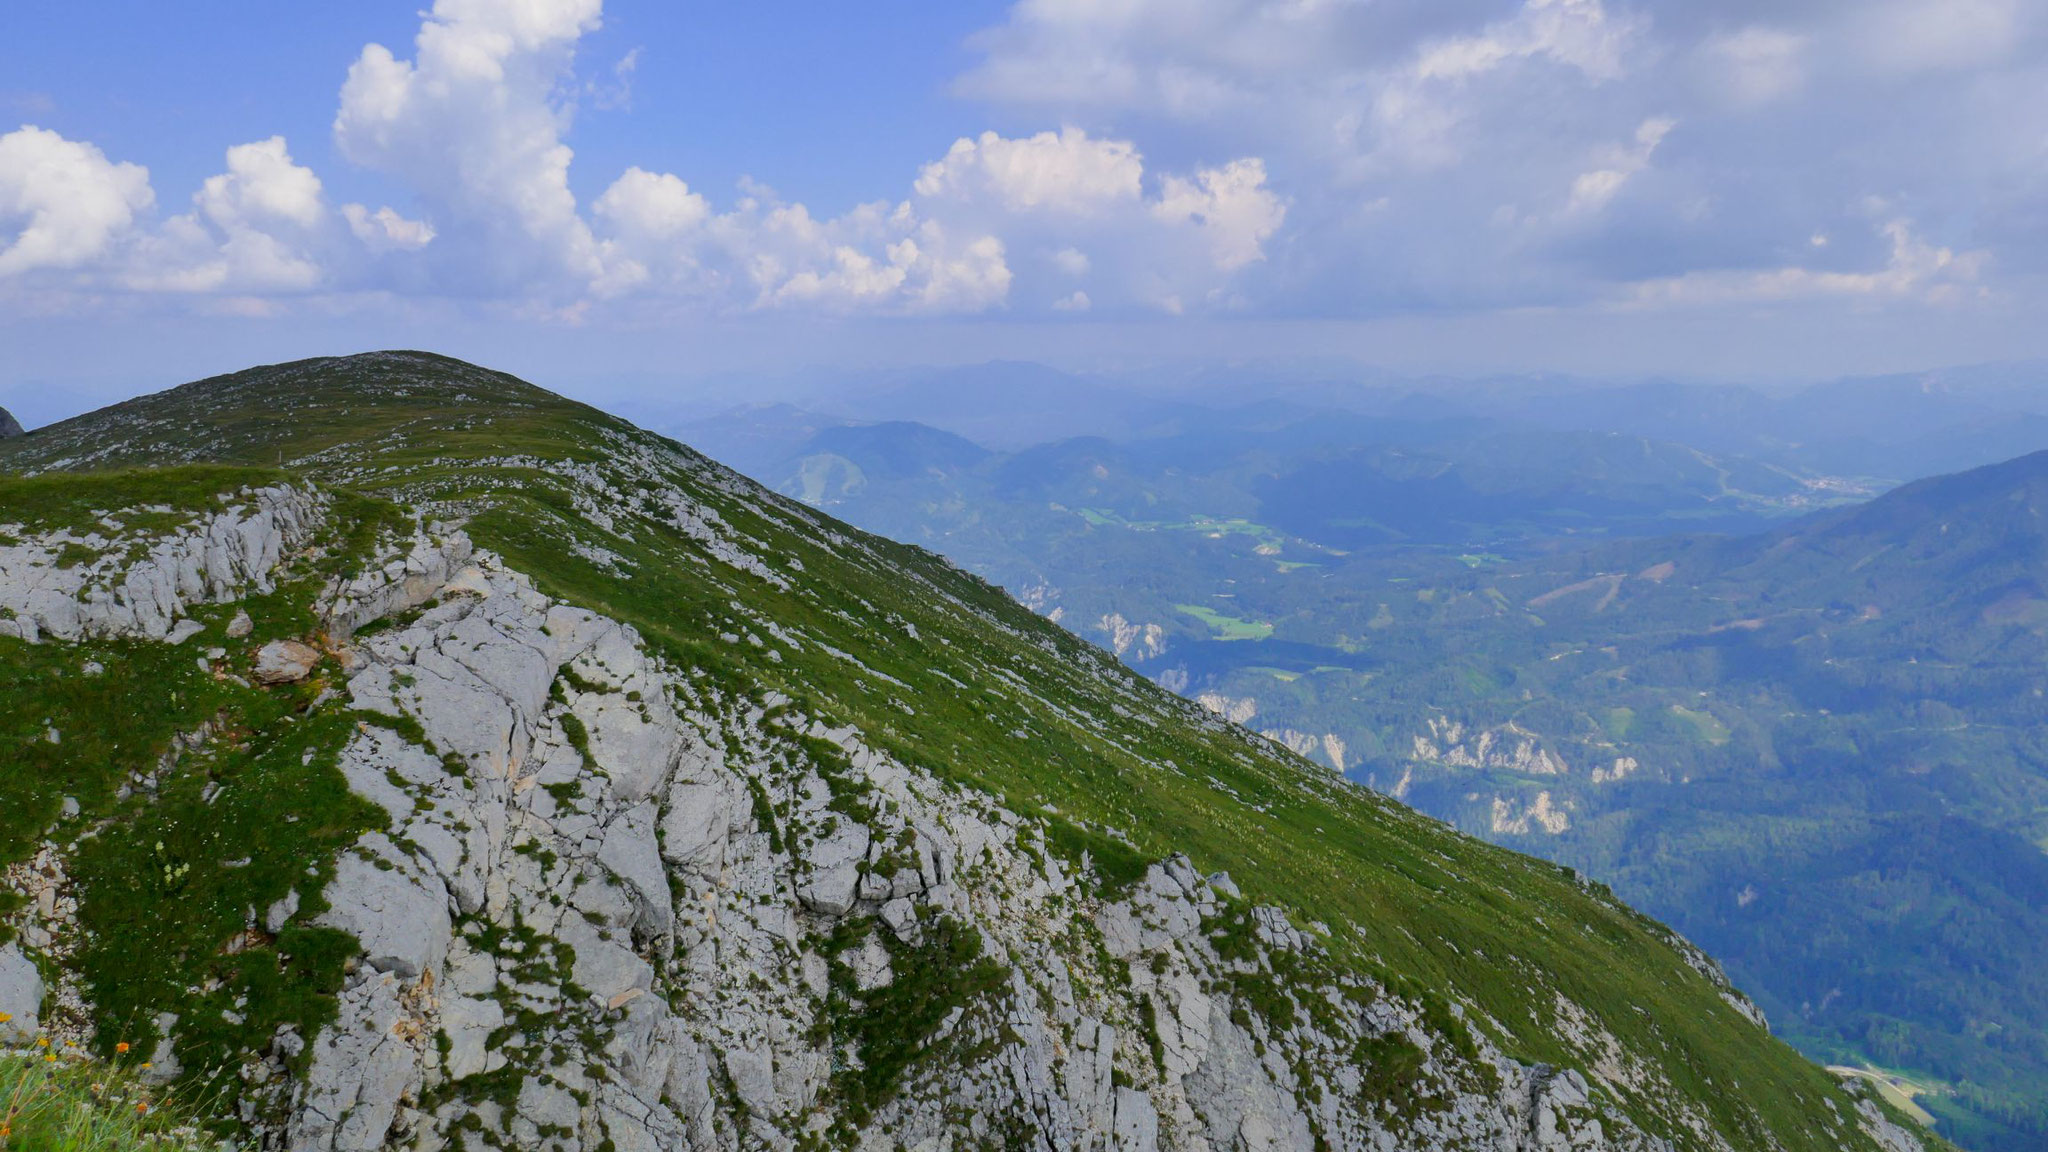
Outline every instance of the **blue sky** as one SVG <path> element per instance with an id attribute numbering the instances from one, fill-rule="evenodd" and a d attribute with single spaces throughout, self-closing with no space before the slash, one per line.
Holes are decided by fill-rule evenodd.
<path id="1" fill-rule="evenodd" d="M 11 2 L 0 20 L 0 401 L 34 419 L 251 361 L 396 344 L 436 347 L 570 386 L 631 380 L 644 389 L 795 368 L 1026 357 L 1079 366 L 1190 356 L 1342 355 L 1407 371 L 1553 370 L 1778 378 L 2048 355 L 2040 277 L 2048 255 L 2048 17 L 2027 0 L 1038 0 L 1015 3 L 657 3 L 632 0 L 440 0 L 435 6 Z"/>
<path id="2" fill-rule="evenodd" d="M 600 84 L 629 52 L 635 55 L 626 105 L 584 99 L 573 131 L 577 191 L 594 197 L 620 171 L 632 165 L 691 173 L 692 183 L 727 191 L 744 175 L 787 186 L 824 211 L 838 212 L 899 185 L 938 147 L 991 125 L 983 107 L 948 97 L 949 84 L 971 61 L 965 38 L 1003 15 L 1002 4 L 933 4 L 902 0 L 857 5 L 774 3 L 614 3 L 602 9 L 602 26 L 579 41 L 575 71 Z M 338 155 L 330 138 L 338 88 L 366 42 L 408 47 L 420 28 L 419 3 L 280 5 L 272 2 L 104 3 L 89 6 L 40 0 L 13 0 L 0 20 L 0 118 L 10 130 L 27 121 L 97 145 L 111 157 L 148 165 L 160 196 L 188 191 L 219 170 L 228 145 L 282 133 L 296 156 L 333 188 L 366 196 L 377 184 Z"/>

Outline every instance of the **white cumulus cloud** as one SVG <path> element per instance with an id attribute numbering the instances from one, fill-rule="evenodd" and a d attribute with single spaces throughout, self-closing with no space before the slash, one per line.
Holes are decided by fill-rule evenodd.
<path id="1" fill-rule="evenodd" d="M 193 198 L 193 212 L 171 219 L 144 243 L 123 278 L 129 287 L 188 292 L 303 292 L 317 287 L 325 276 L 320 251 L 331 216 L 322 198 L 322 183 L 311 170 L 294 163 L 282 136 L 232 147 L 226 151 L 227 172 L 208 178 Z"/>
<path id="2" fill-rule="evenodd" d="M 346 75 L 333 131 L 343 155 L 361 166 L 385 173 L 408 187 L 429 209 L 427 221 L 438 235 L 436 267 L 455 287 L 503 291 L 522 283 L 595 280 L 603 274 L 600 250 L 567 182 L 573 153 L 563 139 L 571 115 L 556 99 L 579 39 L 600 24 L 601 0 L 437 0 L 416 37 L 414 60 L 403 60 L 381 45 L 368 45 Z"/>
<path id="3" fill-rule="evenodd" d="M 1252 156 L 1186 173 L 1150 173 L 1133 141 L 1099 138 L 1072 127 L 1013 140 L 992 132 L 956 141 L 944 158 L 923 167 L 909 209 L 954 229 L 1004 236 L 1037 256 L 1018 272 L 1033 285 L 1025 299 L 1054 298 L 1054 310 L 1068 312 L 1129 306 L 1183 310 L 1189 300 L 1216 300 L 1234 272 L 1264 258 L 1266 244 L 1287 216 L 1285 200 L 1269 186 L 1264 162 Z"/>
<path id="4" fill-rule="evenodd" d="M 279 222 L 304 228 L 316 227 L 326 213 L 321 199 L 322 183 L 311 170 L 293 163 L 283 136 L 274 136 L 266 140 L 229 148 L 226 158 L 228 171 L 204 181 L 195 205 L 210 220 L 223 227 L 259 227 Z"/>
<path id="5" fill-rule="evenodd" d="M 1960 251 L 1930 243 L 1916 233 L 1911 220 L 1896 218 L 1884 221 L 1877 229 L 1887 244 L 1889 256 L 1884 266 L 1866 271 L 1844 271 L 1789 265 L 1757 272 L 1701 271 L 1640 283 L 1632 288 L 1635 303 L 1745 303 L 1791 301 L 1833 297 L 1861 300 L 1913 299 L 1932 304 L 1950 303 L 1981 290 L 1980 281 L 1990 260 L 1988 251 Z"/>
<path id="6" fill-rule="evenodd" d="M 2048 270 L 2048 226 L 2040 209 L 2048 168 L 2034 109 L 2048 92 L 2048 13 L 2026 0 L 1803 0 L 1795 4 L 1704 5 L 1667 0 L 1016 0 L 1001 23 L 969 42 L 978 55 L 956 90 L 1007 110 L 1113 126 L 1149 151 L 1259 157 L 1286 211 L 1237 291 L 1266 312 L 1321 315 L 1587 305 L 1652 298 L 1675 308 L 1751 290 L 1812 299 L 1917 301 L 2031 287 L 2008 278 Z M 1874 197 L 1912 208 L 1914 241 L 1903 246 L 1859 207 Z M 1837 238 L 1814 262 L 1814 234 Z M 1159 299 L 1202 299 L 1177 288 Z"/>
<path id="7" fill-rule="evenodd" d="M 1227 300 L 1233 274 L 1263 259 L 1288 210 L 1259 157 L 1154 173 L 1132 139 L 1069 127 L 1010 136 L 991 131 L 961 139 L 904 179 L 899 198 L 877 199 L 830 218 L 749 181 L 724 205 L 677 174 L 630 166 L 585 205 L 570 185 L 575 100 L 618 106 L 639 56 L 629 52 L 603 80 L 578 79 L 575 52 L 603 18 L 601 0 L 435 0 L 406 53 L 369 43 L 346 71 L 331 132 L 342 158 L 387 180 L 414 208 L 328 203 L 321 176 L 294 160 L 282 136 L 227 148 L 225 171 L 202 182 L 186 213 L 155 220 L 147 172 L 50 133 L 27 128 L 0 142 L 0 216 L 16 233 L 0 257 L 0 274 L 64 268 L 83 291 L 200 294 L 256 300 L 319 293 L 421 293 L 538 308 L 538 314 L 587 316 L 594 306 L 720 310 L 791 309 L 904 314 L 1186 308 Z"/>
<path id="8" fill-rule="evenodd" d="M 1675 125 L 1675 121 L 1661 116 L 1644 121 L 1638 128 L 1631 146 L 1603 149 L 1602 166 L 1583 172 L 1573 182 L 1566 212 L 1576 214 L 1593 213 L 1604 209 L 1631 178 L 1649 166 L 1652 155 Z"/>
<path id="9" fill-rule="evenodd" d="M 1612 80 L 1623 74 L 1633 28 L 1631 21 L 1613 19 L 1601 0 L 1528 0 L 1511 17 L 1488 25 L 1474 34 L 1454 36 L 1425 44 L 1415 57 L 1409 72 L 1416 81 L 1459 81 L 1490 72 L 1516 61 L 1537 58 L 1572 67 L 1594 80 Z"/>
<path id="10" fill-rule="evenodd" d="M 968 199 L 990 197 L 1008 211 L 1093 214 L 1139 199 L 1144 165 L 1132 142 L 1091 138 L 1083 131 L 1068 127 L 1058 133 L 1044 132 L 1027 138 L 1006 139 L 994 132 L 984 132 L 978 139 L 958 139 L 942 160 L 925 165 L 915 183 L 915 191 L 922 197 Z"/>
<path id="11" fill-rule="evenodd" d="M 623 233 L 651 240 L 672 240 L 701 227 L 712 213 L 704 197 L 692 191 L 684 181 L 671 174 L 656 174 L 634 167 L 628 169 L 595 203 L 594 212 Z"/>
<path id="12" fill-rule="evenodd" d="M 0 286 L 47 299 L 159 292 L 279 303 L 307 295 L 435 296 L 544 316 L 814 309 L 839 314 L 1011 313 L 1032 316 L 1222 311 L 1319 316 L 1611 304 L 1676 307 L 1755 300 L 1971 301 L 2048 267 L 2048 160 L 2031 110 L 2048 94 L 2048 21 L 2023 0 L 1844 0 L 1708 6 L 1666 0 L 1017 0 L 1001 23 L 969 40 L 977 59 L 955 90 L 994 105 L 994 122 L 1029 126 L 928 141 L 930 160 L 860 193 L 866 202 L 830 215 L 750 180 L 731 190 L 647 163 L 592 174 L 570 147 L 580 109 L 625 109 L 639 54 L 578 61 L 604 16 L 601 0 L 435 0 L 408 46 L 365 45 L 341 84 L 332 130 L 338 156 L 383 185 L 368 203 L 330 203 L 329 187 L 276 136 L 226 148 L 224 168 L 161 214 L 146 169 L 37 127 L 0 135 Z"/>
<path id="13" fill-rule="evenodd" d="M 343 206 L 341 212 L 352 234 L 372 252 L 413 251 L 424 247 L 434 239 L 435 231 L 429 222 L 406 218 L 387 205 L 372 212 L 363 204 L 351 203 Z"/>
<path id="14" fill-rule="evenodd" d="M 36 270 L 70 269 L 72 276 L 61 286 L 88 292 L 251 293 L 301 293 L 322 284 L 332 221 L 316 174 L 293 161 L 282 136 L 227 148 L 226 171 L 205 180 L 192 198 L 190 211 L 164 219 L 154 217 L 155 199 L 145 168 L 107 160 L 97 148 L 29 127 L 0 140 L 0 221 L 14 215 L 26 221 L 17 239 L 0 254 L 0 280 Z"/>
<path id="15" fill-rule="evenodd" d="M 1266 186 L 1266 173 L 1262 161 L 1248 157 L 1217 168 L 1199 170 L 1191 179 L 1169 175 L 1164 179 L 1161 194 L 1151 210 L 1156 218 L 1169 224 L 1195 227 L 1213 250 L 1217 268 L 1228 272 L 1264 257 L 1263 246 L 1284 221 L 1286 209 L 1279 197 Z"/>
<path id="16" fill-rule="evenodd" d="M 94 145 L 65 139 L 56 132 L 28 126 L 0 137 L 0 278 L 42 269 L 74 268 L 100 258 L 155 203 L 146 168 L 134 164 L 112 162 Z"/>

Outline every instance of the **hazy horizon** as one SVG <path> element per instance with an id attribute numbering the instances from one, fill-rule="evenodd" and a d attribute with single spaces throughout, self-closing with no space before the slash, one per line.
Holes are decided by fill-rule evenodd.
<path id="1" fill-rule="evenodd" d="M 1013 366 L 1051 371 L 1083 387 L 1215 408 L 1272 400 L 1300 399 L 1317 407 L 1348 408 L 1341 391 L 1354 387 L 1359 405 L 1379 394 L 1429 390 L 1455 393 L 1460 386 L 1495 386 L 1525 381 L 1590 392 L 1659 383 L 1705 388 L 1732 387 L 1780 397 L 1823 385 L 1921 376 L 1929 379 L 1988 373 L 2039 376 L 2048 384 L 2048 364 L 2034 360 L 1934 364 L 1888 371 L 1796 376 L 1721 376 L 1699 372 L 1599 373 L 1532 370 L 1398 370 L 1354 358 L 1297 356 L 1232 360 L 1183 357 L 1139 361 L 1127 358 L 1072 362 L 1006 357 L 939 362 L 898 361 L 852 366 L 812 363 L 779 368 L 690 373 L 649 370 L 601 373 L 522 371 L 485 358 L 474 362 L 669 433 L 683 423 L 754 407 L 781 405 L 860 421 L 858 401 L 879 391 L 934 379 L 960 380 L 968 388 L 993 387 L 979 378 Z M 205 378 L 272 363 L 359 352 L 401 350 L 395 345 L 228 363 L 191 369 L 185 374 L 160 369 L 85 378 L 10 380 L 0 384 L 0 406 L 31 431 L 118 403 Z M 412 350 L 451 354 L 424 344 Z"/>

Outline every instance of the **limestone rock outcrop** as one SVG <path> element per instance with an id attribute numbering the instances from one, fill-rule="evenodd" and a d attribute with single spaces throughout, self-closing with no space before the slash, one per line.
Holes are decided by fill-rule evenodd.
<path id="1" fill-rule="evenodd" d="M 321 521 L 322 502 L 308 489 L 281 484 L 231 494 L 217 511 L 192 515 L 168 530 L 154 523 L 148 507 L 126 510 L 126 522 L 110 512 L 88 525 L 33 532 L 23 525 L 0 524 L 0 634 L 34 642 L 45 637 L 69 641 L 126 636 L 180 643 L 200 631 L 187 612 L 194 605 L 223 603 L 273 590 L 271 574 L 285 557 L 305 543 Z"/>

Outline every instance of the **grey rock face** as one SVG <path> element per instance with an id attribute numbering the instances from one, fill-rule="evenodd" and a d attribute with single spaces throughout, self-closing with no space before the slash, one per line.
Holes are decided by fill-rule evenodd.
<path id="1" fill-rule="evenodd" d="M 272 591 L 271 575 L 285 556 L 306 543 L 322 520 L 322 502 L 309 491 L 283 484 L 236 493 L 225 510 L 199 517 L 168 533 L 130 532 L 116 511 L 89 530 L 67 529 L 43 533 L 8 532 L 17 542 L 0 547 L 0 634 L 35 642 L 45 637 L 69 641 L 85 638 L 128 636 L 174 642 L 190 638 L 199 627 L 184 615 L 191 604 L 230 602 L 245 595 Z M 94 558 L 74 560 L 80 550 Z"/>
<path id="2" fill-rule="evenodd" d="M 24 434 L 24 429 L 6 409 L 0 407 L 0 440 L 16 437 Z"/>
<path id="3" fill-rule="evenodd" d="M 0 1013 L 6 1013 L 11 1018 L 0 1024 L 0 1044 L 9 1045 L 24 1044 L 32 1040 L 37 1030 L 45 991 L 43 980 L 34 962 L 23 953 L 18 943 L 11 942 L 0 948 Z"/>
<path id="4" fill-rule="evenodd" d="M 804 852 L 803 861 L 811 868 L 811 877 L 798 889 L 798 897 L 807 908 L 825 916 L 842 916 L 852 909 L 857 899 L 857 890 L 872 844 L 872 837 L 865 826 L 849 822 L 828 836 L 809 845 Z"/>
<path id="5" fill-rule="evenodd" d="M 366 623 L 417 608 L 448 585 L 469 558 L 470 542 L 460 533 L 434 533 L 423 530 L 404 543 L 402 552 L 393 552 L 378 569 L 362 573 L 346 583 L 328 590 L 325 614 L 328 631 L 337 638 L 346 638 Z"/>
<path id="6" fill-rule="evenodd" d="M 410 861 L 383 837 L 375 836 L 367 851 L 343 856 L 325 895 L 331 907 L 317 922 L 347 931 L 362 943 L 365 961 L 371 968 L 409 980 L 443 968 L 452 937 L 446 891 L 436 875 L 416 875 Z"/>
<path id="7" fill-rule="evenodd" d="M 1158 1147 L 1158 1117 L 1148 1094 L 1129 1088 L 1116 1088 L 1114 1113 L 1114 1135 L 1116 1152 L 1142 1152 Z"/>

